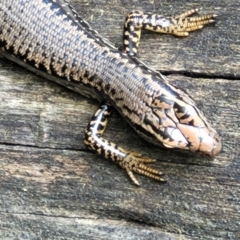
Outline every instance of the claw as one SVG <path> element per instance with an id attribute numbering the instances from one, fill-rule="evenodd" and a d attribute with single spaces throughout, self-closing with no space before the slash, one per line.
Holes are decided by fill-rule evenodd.
<path id="1" fill-rule="evenodd" d="M 194 13 L 198 13 L 199 11 L 199 9 L 195 8 L 197 9 L 192 9 L 180 15 L 175 17 L 175 19 L 181 18 L 185 18 L 194 14 Z"/>
<path id="2" fill-rule="evenodd" d="M 134 172 L 148 177 L 156 180 L 162 182 L 167 182 L 161 177 L 163 174 L 163 173 L 153 168 L 146 166 L 145 163 L 149 163 L 157 161 L 154 159 L 143 157 L 142 154 L 136 153 L 135 152 L 129 154 L 120 162 L 119 163 L 122 168 L 126 169 L 127 172 L 129 176 L 135 184 L 139 186 L 140 185 L 137 179 L 135 178 L 134 173 Z"/>
<path id="3" fill-rule="evenodd" d="M 133 173 L 130 169 L 126 168 L 126 170 L 129 176 L 134 183 L 135 184 L 138 186 L 140 186 L 139 182 L 138 181 L 135 177 Z"/>
<path id="4" fill-rule="evenodd" d="M 187 33 L 198 30 L 202 28 L 207 24 L 215 22 L 214 18 L 218 16 L 215 14 L 205 15 L 197 17 L 188 17 L 191 15 L 198 12 L 200 10 L 198 9 L 193 9 L 180 15 L 172 19 L 173 25 L 171 26 L 169 26 L 169 32 L 170 32 L 174 35 L 182 37 L 190 35 Z"/>

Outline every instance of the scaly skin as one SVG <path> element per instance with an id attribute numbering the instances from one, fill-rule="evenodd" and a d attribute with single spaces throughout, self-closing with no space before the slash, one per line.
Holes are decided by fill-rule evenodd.
<path id="1" fill-rule="evenodd" d="M 184 92 L 171 85 L 158 73 L 148 67 L 135 57 L 131 57 L 126 54 L 115 49 L 112 45 L 102 38 L 83 20 L 76 13 L 64 0 L 36 0 L 32 1 L 22 0 L 0 0 L 0 41 L 1 53 L 5 56 L 30 70 L 86 96 L 96 98 L 103 103 L 102 107 L 95 115 L 89 125 L 85 137 L 85 142 L 88 147 L 107 158 L 116 162 L 126 170 L 135 183 L 139 184 L 133 175 L 133 171 L 163 182 L 160 172 L 144 165 L 153 160 L 145 158 L 138 154 L 127 151 L 102 138 L 110 106 L 116 108 L 120 113 L 140 135 L 150 142 L 158 146 L 163 146 L 171 148 L 178 148 L 203 153 L 214 157 L 221 150 L 221 143 L 218 134 L 209 124 L 192 99 Z M 169 20 L 170 24 L 163 31 L 177 35 L 187 35 L 189 31 L 196 30 L 210 22 L 213 15 L 194 18 L 187 18 L 194 10 Z M 158 31 L 160 27 L 155 28 L 153 19 L 158 19 L 156 14 L 145 28 Z M 134 38 L 133 43 L 137 44 Z"/>

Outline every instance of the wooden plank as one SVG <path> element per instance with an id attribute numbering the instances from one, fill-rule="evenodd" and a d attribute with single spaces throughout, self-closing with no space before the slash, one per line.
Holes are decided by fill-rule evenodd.
<path id="1" fill-rule="evenodd" d="M 190 93 L 221 135 L 223 140 L 223 152 L 213 160 L 211 160 L 178 150 L 158 149 L 141 139 L 116 112 L 112 116 L 105 137 L 113 140 L 123 147 L 144 153 L 159 160 L 152 165 L 166 173 L 167 184 L 162 184 L 140 176 L 136 176 L 142 184 L 140 188 L 134 186 L 125 172 L 115 165 L 88 151 L 83 144 L 83 134 L 87 123 L 98 106 L 97 102 L 87 99 L 46 80 L 36 76 L 4 59 L 0 59 L 0 214 L 0 235 L 2 239 L 24 238 L 69 239 L 177 239 L 181 238 L 186 239 L 239 239 L 240 185 L 240 158 L 239 154 L 240 140 L 239 128 L 240 124 L 240 82 L 213 77 L 219 75 L 235 78 L 239 73 L 236 67 L 237 55 L 230 61 L 232 52 L 225 51 L 228 34 L 237 23 L 237 19 L 233 17 L 234 24 L 230 21 L 223 25 L 223 21 L 190 36 L 191 40 L 155 35 L 144 35 L 140 56 L 149 60 L 157 69 L 178 72 L 180 67 L 181 71 L 189 73 L 199 73 L 209 77 L 199 78 L 173 74 L 168 76 L 170 82 L 185 89 Z M 93 26 L 117 45 L 121 42 L 119 32 L 123 14 L 134 8 L 163 11 L 192 8 L 198 1 L 178 1 L 178 4 L 165 1 L 86 1 L 72 2 L 79 12 L 91 21 Z M 222 44 L 217 56 L 203 55 L 204 42 L 198 50 L 193 47 L 204 34 L 220 42 L 218 34 L 222 31 Z M 172 64 L 166 50 L 159 63 L 154 63 L 158 56 L 152 56 L 150 50 L 156 51 L 149 45 L 154 42 L 158 52 L 163 52 L 162 47 L 178 53 L 188 47 L 185 57 L 181 56 L 176 63 Z M 211 6 L 228 16 L 223 1 Z M 237 11 L 239 3 L 233 0 L 228 7 Z M 206 8 L 214 1 L 202 1 L 202 5 Z M 106 26 L 116 26 L 113 30 Z M 193 54 L 197 54 L 194 61 Z M 210 6 L 207 11 L 211 12 Z"/>

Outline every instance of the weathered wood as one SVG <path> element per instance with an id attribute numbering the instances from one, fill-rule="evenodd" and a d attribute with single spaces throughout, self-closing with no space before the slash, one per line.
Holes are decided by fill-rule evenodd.
<path id="1" fill-rule="evenodd" d="M 140 176 L 136 176 L 142 184 L 140 188 L 134 186 L 125 172 L 115 165 L 87 150 L 83 144 L 83 134 L 88 121 L 97 108 L 98 103 L 32 74 L 5 59 L 0 59 L 0 224 L 0 239 L 22 238 L 65 239 L 225 239 L 239 239 L 240 199 L 240 156 L 239 152 L 240 142 L 239 128 L 240 124 L 240 81 L 231 81 L 222 77 L 235 78 L 239 76 L 238 61 L 240 50 L 236 37 L 239 31 L 236 14 L 240 7 L 240 3 L 236 1 L 200 1 L 206 12 L 218 11 L 220 17 L 215 26 L 210 26 L 197 33 L 193 33 L 189 38 L 179 39 L 173 37 L 145 34 L 141 46 L 140 56 L 157 69 L 176 72 L 199 73 L 206 78 L 192 78 L 179 75 L 168 75 L 169 81 L 187 90 L 223 138 L 223 152 L 212 160 L 177 150 L 158 149 L 141 139 L 115 111 L 105 134 L 107 139 L 112 139 L 123 147 L 144 153 L 159 160 L 153 166 L 166 172 L 167 184 L 162 184 Z M 164 13 L 184 11 L 197 6 L 197 1 L 178 1 L 174 2 L 164 1 L 94 1 L 71 1 L 81 14 L 90 21 L 95 29 L 120 47 L 123 15 L 133 9 L 137 9 Z"/>

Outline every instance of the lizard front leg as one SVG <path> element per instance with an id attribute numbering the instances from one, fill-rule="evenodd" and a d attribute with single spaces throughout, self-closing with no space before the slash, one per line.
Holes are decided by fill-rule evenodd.
<path id="1" fill-rule="evenodd" d="M 133 173 L 135 172 L 137 173 L 162 182 L 166 182 L 161 177 L 162 173 L 152 168 L 145 165 L 145 163 L 150 163 L 156 161 L 153 159 L 144 157 L 140 154 L 134 152 L 130 152 L 103 138 L 102 136 L 105 130 L 112 107 L 106 104 L 102 104 L 95 114 L 93 116 L 90 122 L 87 127 L 85 134 L 85 138 L 84 142 L 88 148 L 92 150 L 102 156 L 115 162 L 120 165 L 124 169 L 125 169 L 132 180 L 136 185 L 140 185 L 138 181 L 135 177 Z"/>
<path id="2" fill-rule="evenodd" d="M 124 48 L 126 52 L 130 55 L 137 55 L 138 47 L 141 35 L 141 30 L 145 29 L 151 31 L 159 33 L 171 34 L 176 36 L 183 37 L 189 36 L 189 32 L 198 30 L 202 28 L 206 25 L 215 21 L 214 19 L 217 15 L 215 14 L 205 15 L 197 17 L 188 17 L 200 11 L 197 9 L 193 9 L 180 15 L 173 17 L 165 17 L 161 15 L 149 13 L 144 13 L 139 11 L 135 11 L 128 14 L 124 26 Z"/>

